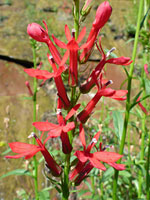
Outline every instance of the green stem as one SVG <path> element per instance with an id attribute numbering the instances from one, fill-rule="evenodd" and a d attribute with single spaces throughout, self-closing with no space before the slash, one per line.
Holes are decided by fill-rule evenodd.
<path id="1" fill-rule="evenodd" d="M 64 175 L 63 179 L 62 180 L 62 198 L 63 200 L 67 200 L 69 197 L 70 192 L 69 191 L 69 177 L 70 165 L 70 161 L 71 153 L 69 154 L 67 154 L 65 158 Z M 75 35 L 75 39 L 79 38 L 78 37 L 79 31 L 79 0 L 74 0 L 74 23 Z M 78 97 L 76 97 L 76 87 L 72 87 L 71 90 L 71 107 L 70 109 L 74 106 L 76 102 Z M 72 144 L 73 138 L 73 131 L 71 131 L 68 133 L 71 144 Z M 73 117 L 69 120 L 74 121 L 74 117 Z"/>
<path id="2" fill-rule="evenodd" d="M 79 0 L 74 0 L 74 23 L 75 35 L 75 39 L 79 38 L 78 37 L 79 31 Z"/>
<path id="3" fill-rule="evenodd" d="M 130 64 L 130 68 L 128 80 L 128 88 L 127 86 L 128 91 L 126 105 L 126 110 L 125 114 L 124 123 L 123 131 L 121 141 L 119 153 L 122 154 L 124 154 L 123 153 L 125 142 L 127 130 L 129 120 L 130 112 L 130 102 L 131 86 L 133 73 L 135 60 L 136 56 L 138 42 L 140 27 L 140 23 L 142 15 L 143 7 L 144 0 L 140 0 L 140 2 L 138 14 L 137 24 L 135 38 L 134 42 L 134 46 L 132 55 L 132 59 L 133 61 L 131 65 Z M 118 179 L 119 171 L 115 170 L 113 185 L 113 200 L 117 200 L 117 183 Z M 122 162 L 121 161 L 121 159 L 120 159 L 118 163 Z"/>
<path id="4" fill-rule="evenodd" d="M 64 174 L 64 179 L 62 185 L 62 199 L 64 200 L 68 200 L 69 194 L 69 178 L 70 164 L 70 154 L 67 154 L 65 159 Z"/>
<path id="5" fill-rule="evenodd" d="M 36 157 L 36 156 L 33 157 L 34 163 L 34 178 L 35 194 L 36 200 L 39 200 L 38 189 L 38 163 Z M 36 120 L 36 112 L 37 96 L 37 80 L 38 79 L 34 78 L 34 83 L 33 88 L 34 86 L 33 97 L 33 122 L 37 121 Z M 33 57 L 34 68 L 36 69 L 36 42 L 34 41 L 32 41 L 32 45 Z M 35 126 L 34 128 L 33 126 L 33 132 L 37 131 L 36 130 Z M 35 138 L 33 138 L 33 144 L 35 144 Z"/>

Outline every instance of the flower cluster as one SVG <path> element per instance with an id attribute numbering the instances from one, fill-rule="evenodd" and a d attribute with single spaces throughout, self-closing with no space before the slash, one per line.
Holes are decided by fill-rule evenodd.
<path id="1" fill-rule="evenodd" d="M 102 73 L 105 64 L 109 63 L 119 65 L 129 65 L 132 61 L 127 57 L 109 58 L 110 55 L 114 48 L 110 50 L 106 55 L 104 52 L 101 43 L 102 37 L 98 39 L 98 35 L 103 26 L 106 24 L 111 15 L 112 9 L 108 1 L 105 1 L 98 7 L 95 18 L 90 32 L 85 43 L 81 45 L 80 44 L 86 33 L 86 27 L 83 28 L 77 38 L 75 38 L 75 30 L 70 31 L 67 25 L 65 25 L 65 33 L 67 41 L 66 43 L 62 42 L 53 35 L 52 36 L 53 42 L 49 37 L 47 24 L 44 20 L 43 22 L 45 29 L 37 23 L 32 23 L 28 25 L 27 30 L 28 35 L 36 41 L 46 43 L 50 52 L 47 56 L 49 63 L 52 68 L 53 72 L 49 72 L 48 70 L 43 70 L 39 68 L 35 69 L 33 68 L 24 70 L 28 75 L 37 79 L 42 79 L 44 83 L 47 79 L 54 78 L 55 83 L 57 90 L 58 99 L 57 106 L 57 113 L 58 125 L 47 121 L 43 122 L 34 122 L 33 126 L 42 132 L 40 139 L 33 132 L 29 137 L 34 137 L 36 140 L 38 145 L 28 144 L 20 142 L 14 142 L 9 144 L 9 145 L 13 152 L 18 154 L 13 156 L 6 156 L 6 158 L 18 158 L 23 157 L 26 159 L 33 157 L 36 153 L 40 151 L 44 157 L 48 167 L 54 176 L 61 176 L 63 169 L 60 163 L 59 165 L 45 147 L 45 143 L 52 138 L 59 137 L 62 144 L 62 152 L 67 155 L 74 151 L 73 144 L 73 140 L 79 132 L 79 137 L 83 147 L 82 151 L 78 150 L 73 153 L 77 158 L 77 164 L 70 173 L 69 176 L 70 181 L 74 181 L 77 186 L 82 181 L 94 167 L 104 171 L 107 170 L 103 163 L 105 163 L 111 166 L 117 170 L 124 170 L 125 166 L 122 164 L 115 164 L 122 156 L 117 153 L 105 151 L 101 147 L 101 142 L 99 148 L 95 148 L 100 135 L 100 131 L 95 135 L 88 146 L 86 148 L 85 135 L 83 125 L 88 120 L 96 105 L 98 103 L 102 96 L 111 98 L 115 100 L 122 101 L 126 99 L 127 90 L 115 90 L 107 87 L 113 82 L 104 80 Z M 101 55 L 101 59 L 97 66 L 92 71 L 88 78 L 84 83 L 80 83 L 79 74 L 79 64 L 85 63 L 88 59 L 95 44 Z M 97 89 L 95 96 L 87 103 L 84 109 L 79 112 L 78 110 L 80 106 L 77 102 L 79 98 L 80 94 L 88 93 L 95 85 Z M 67 91 L 62 76 L 63 73 L 68 73 L 68 84 L 73 92 Z M 58 46 L 66 50 L 65 54 L 61 56 L 56 46 Z M 43 143 L 42 142 L 43 133 L 47 134 L 47 137 Z M 62 113 L 62 109 L 67 110 L 67 115 L 64 117 Z M 27 84 L 31 95 L 33 94 L 27 82 Z M 89 6 L 86 5 L 84 9 Z M 99 43 L 97 45 L 97 38 Z"/>

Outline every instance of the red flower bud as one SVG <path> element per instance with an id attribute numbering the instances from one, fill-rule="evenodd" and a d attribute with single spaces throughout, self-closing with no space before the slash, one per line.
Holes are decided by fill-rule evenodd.
<path id="1" fill-rule="evenodd" d="M 96 29 L 101 29 L 105 24 L 108 20 L 110 16 L 112 11 L 112 7 L 110 5 L 108 1 L 106 1 L 101 4 L 100 5 L 97 10 L 95 19 L 93 23 L 93 27 Z"/>
<path id="2" fill-rule="evenodd" d="M 47 30 L 44 30 L 39 24 L 35 23 L 30 23 L 32 24 L 28 24 L 27 28 L 27 32 L 29 36 L 33 38 L 35 40 L 39 42 L 43 42 L 47 43 L 49 40 L 49 38 Z"/>

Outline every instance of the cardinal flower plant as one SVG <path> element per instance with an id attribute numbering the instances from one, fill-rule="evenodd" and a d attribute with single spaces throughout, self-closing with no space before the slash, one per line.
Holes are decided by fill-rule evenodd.
<path id="1" fill-rule="evenodd" d="M 44 84 L 47 79 L 53 79 L 57 89 L 57 124 L 50 121 L 34 121 L 32 125 L 41 132 L 41 136 L 39 138 L 34 131 L 29 136 L 30 139 L 31 137 L 35 138 L 34 144 L 29 144 L 21 142 L 15 142 L 9 143 L 11 150 L 17 154 L 5 156 L 8 158 L 12 158 L 17 159 L 21 157 L 25 159 L 31 159 L 40 151 L 45 160 L 45 164 L 50 171 L 52 184 L 57 184 L 62 197 L 62 199 L 68 199 L 73 186 L 79 185 L 90 173 L 93 168 L 97 168 L 101 171 L 105 171 L 108 167 L 112 167 L 118 170 L 124 170 L 126 165 L 115 163 L 124 156 L 115 152 L 111 152 L 107 149 L 102 147 L 102 143 L 98 141 L 100 136 L 101 132 L 94 133 L 93 138 L 89 144 L 85 140 L 89 141 L 90 134 L 84 130 L 86 126 L 87 121 L 93 113 L 96 105 L 102 97 L 110 98 L 117 101 L 122 101 L 126 99 L 127 90 L 115 90 L 108 87 L 113 81 L 104 79 L 103 72 L 105 65 L 110 63 L 116 65 L 129 65 L 131 62 L 130 58 L 126 57 L 110 58 L 112 51 L 116 49 L 113 48 L 105 54 L 101 43 L 103 38 L 99 36 L 100 31 L 110 18 L 112 11 L 112 9 L 108 1 L 104 1 L 97 9 L 95 18 L 88 35 L 86 35 L 86 27 L 83 27 L 79 34 L 78 33 L 81 24 L 76 18 L 77 25 L 70 31 L 69 26 L 65 24 L 64 31 L 67 39 L 65 43 L 58 39 L 52 34 L 51 40 L 50 38 L 47 25 L 43 20 L 44 28 L 35 22 L 28 25 L 27 30 L 28 35 L 33 39 L 39 42 L 46 43 L 49 50 L 47 57 L 49 64 L 52 69 L 50 73 L 49 70 L 42 70 L 40 67 L 27 69 L 24 70 L 27 74 L 35 79 L 39 79 L 43 80 L 42 84 Z M 87 62 L 92 50 L 96 46 L 100 54 L 100 62 L 92 70 L 88 78 L 83 82 L 80 80 L 79 65 L 81 69 L 83 64 Z M 54 138 L 59 138 L 61 143 L 62 148 L 58 150 L 63 152 L 64 156 L 61 161 L 56 159 L 48 149 L 47 142 Z M 90 92 L 90 90 L 95 86 L 95 94 L 83 109 L 78 102 L 80 100 L 80 96 Z M 88 14 L 91 8 L 91 1 L 87 0 L 84 5 L 81 11 L 82 17 Z M 25 82 L 31 95 L 35 97 L 28 82 Z M 58 47 L 66 50 L 63 56 L 61 55 Z M 77 6 L 79 2 L 74 0 L 76 13 L 78 11 Z M 64 81 L 63 74 L 68 75 L 67 81 Z M 38 192 L 36 192 L 36 199 L 39 199 Z M 77 147 L 76 139 L 80 141 Z M 70 88 L 66 90 L 66 86 Z M 43 141 L 43 137 L 47 138 Z M 82 42 L 84 38 L 85 43 Z M 73 16 L 76 17 L 77 13 Z M 52 181 L 53 179 L 58 181 Z"/>

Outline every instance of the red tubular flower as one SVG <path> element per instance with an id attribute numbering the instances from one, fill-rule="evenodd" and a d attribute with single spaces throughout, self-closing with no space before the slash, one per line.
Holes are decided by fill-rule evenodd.
<path id="1" fill-rule="evenodd" d="M 51 171 L 54 176 L 59 176 L 61 173 L 61 168 L 52 157 L 45 147 L 42 143 L 41 140 L 34 134 L 32 134 L 28 137 L 35 137 L 36 140 L 38 144 L 38 146 L 36 145 L 23 143 L 21 142 L 17 142 L 9 143 L 9 145 L 12 151 L 18 154 L 19 155 L 9 156 L 4 156 L 7 158 L 15 158 L 25 157 L 25 159 L 28 159 L 34 156 L 37 152 L 41 151 L 41 152 L 44 157 L 47 164 L 47 165 Z"/>
<path id="2" fill-rule="evenodd" d="M 34 23 L 30 23 L 32 24 L 28 24 L 27 28 L 27 32 L 29 36 L 33 38 L 35 40 L 39 42 L 43 42 L 48 43 L 49 39 L 48 31 L 43 29 L 42 26 L 38 25 L 40 24 Z"/>
<path id="3" fill-rule="evenodd" d="M 59 124 L 53 124 L 49 122 L 34 122 L 33 125 L 34 126 L 39 130 L 42 131 L 49 131 L 47 140 L 51 138 L 58 137 L 60 137 L 62 141 L 62 144 L 63 152 L 66 154 L 70 153 L 72 151 L 72 147 L 69 140 L 68 134 L 65 133 L 67 133 L 75 128 L 75 123 L 73 122 L 66 123 L 66 121 L 72 117 L 75 113 L 78 108 L 79 108 L 80 104 L 78 104 L 72 108 L 64 120 L 61 113 L 61 108 L 59 102 L 58 105 L 57 116 Z"/>
<path id="4" fill-rule="evenodd" d="M 78 120 L 82 123 L 85 123 L 90 116 L 93 110 L 98 102 L 102 96 L 108 97 L 116 100 L 120 100 L 121 101 L 126 99 L 126 95 L 128 91 L 126 90 L 114 90 L 110 88 L 105 88 L 113 81 L 109 81 L 104 84 L 102 84 L 103 82 L 102 77 L 101 75 L 99 82 L 100 80 L 100 84 L 98 84 L 98 80 L 94 78 L 93 80 L 94 80 L 98 88 L 98 90 L 96 94 L 87 105 L 84 109 L 84 110 L 80 112 L 77 116 Z"/>
<path id="5" fill-rule="evenodd" d="M 57 88 L 58 94 L 58 95 L 61 99 L 63 103 L 64 107 L 65 108 L 69 108 L 70 104 L 70 102 L 68 98 L 64 84 L 61 77 L 61 74 L 58 74 L 60 75 L 54 77 L 55 83 Z M 47 53 L 48 60 L 50 64 L 51 65 L 54 72 L 54 74 L 62 70 L 59 70 L 63 67 L 60 66 L 58 70 L 57 68 L 54 61 L 53 57 L 52 57 L 48 54 Z"/>
<path id="6" fill-rule="evenodd" d="M 102 56 L 102 58 L 100 62 L 92 72 L 88 79 L 84 82 L 86 83 L 81 84 L 80 89 L 81 92 L 84 93 L 88 93 L 95 84 L 95 80 L 94 79 L 99 77 L 105 64 L 107 63 L 119 65 L 128 65 L 132 63 L 132 62 L 129 57 L 123 57 L 122 55 L 122 57 L 107 59 L 108 57 L 115 48 L 112 48 L 105 56 L 105 54 L 101 45 L 101 38 L 103 37 L 100 37 L 99 40 L 99 48 L 97 44 L 97 47 L 99 51 Z"/>
<path id="7" fill-rule="evenodd" d="M 84 151 L 77 151 L 76 150 L 75 155 L 78 159 L 79 160 L 76 166 L 69 176 L 70 180 L 74 180 L 76 184 L 79 184 L 91 170 L 94 166 L 95 167 L 104 171 L 106 170 L 105 166 L 100 162 L 104 162 L 110 165 L 116 169 L 119 170 L 124 170 L 125 168 L 123 164 L 116 164 L 115 162 L 121 158 L 123 156 L 114 152 L 105 152 L 100 150 L 100 152 L 98 152 L 90 153 L 91 150 L 95 145 L 96 144 L 100 134 L 100 132 L 99 132 L 95 135 L 90 143 L 86 149 L 86 145 L 85 136 L 84 130 L 82 126 L 82 124 L 80 124 L 80 139 L 82 143 Z"/>
<path id="8" fill-rule="evenodd" d="M 93 110 L 98 102 L 102 96 L 109 97 L 111 97 L 115 92 L 116 91 L 110 88 L 106 88 L 104 89 L 99 89 L 95 96 L 94 96 L 84 109 L 84 110 L 80 112 L 77 116 L 78 120 L 82 123 L 85 123 L 90 116 Z"/>
<path id="9" fill-rule="evenodd" d="M 104 1 L 103 3 L 99 5 L 98 10 L 97 8 L 95 19 L 92 25 L 92 28 L 89 34 L 88 38 L 86 42 L 89 42 L 93 37 L 93 42 L 90 48 L 89 47 L 83 50 L 83 51 L 80 56 L 80 61 L 83 62 L 87 61 L 87 60 L 91 53 L 92 48 L 99 32 L 101 29 L 103 27 L 110 17 L 112 10 L 112 9 L 108 1 Z"/>
<path id="10" fill-rule="evenodd" d="M 60 65 L 64 65 L 68 58 L 68 56 L 70 60 L 69 71 L 69 85 L 73 86 L 77 85 L 78 81 L 78 68 L 77 70 L 78 50 L 81 49 L 86 48 L 91 46 L 91 41 L 90 41 L 86 44 L 84 44 L 79 48 L 78 44 L 80 43 L 84 36 L 86 32 L 86 27 L 84 27 L 79 35 L 77 40 L 75 40 L 75 35 L 73 31 L 72 33 L 72 37 L 69 29 L 67 25 L 65 25 L 65 31 L 66 37 L 68 41 L 67 45 L 56 38 L 52 35 L 54 41 L 60 48 L 67 49 L 66 53 L 65 53 L 63 58 L 60 64 Z"/>
<path id="11" fill-rule="evenodd" d="M 50 39 L 48 33 L 48 29 L 47 25 L 45 21 L 43 21 L 45 28 L 46 29 L 41 28 L 43 27 L 36 23 L 34 23 L 28 24 L 27 31 L 28 35 L 34 39 L 35 40 L 39 42 L 43 42 L 47 44 L 51 53 L 54 58 L 55 62 L 59 65 L 61 62 L 61 57 L 58 51 Z"/>

